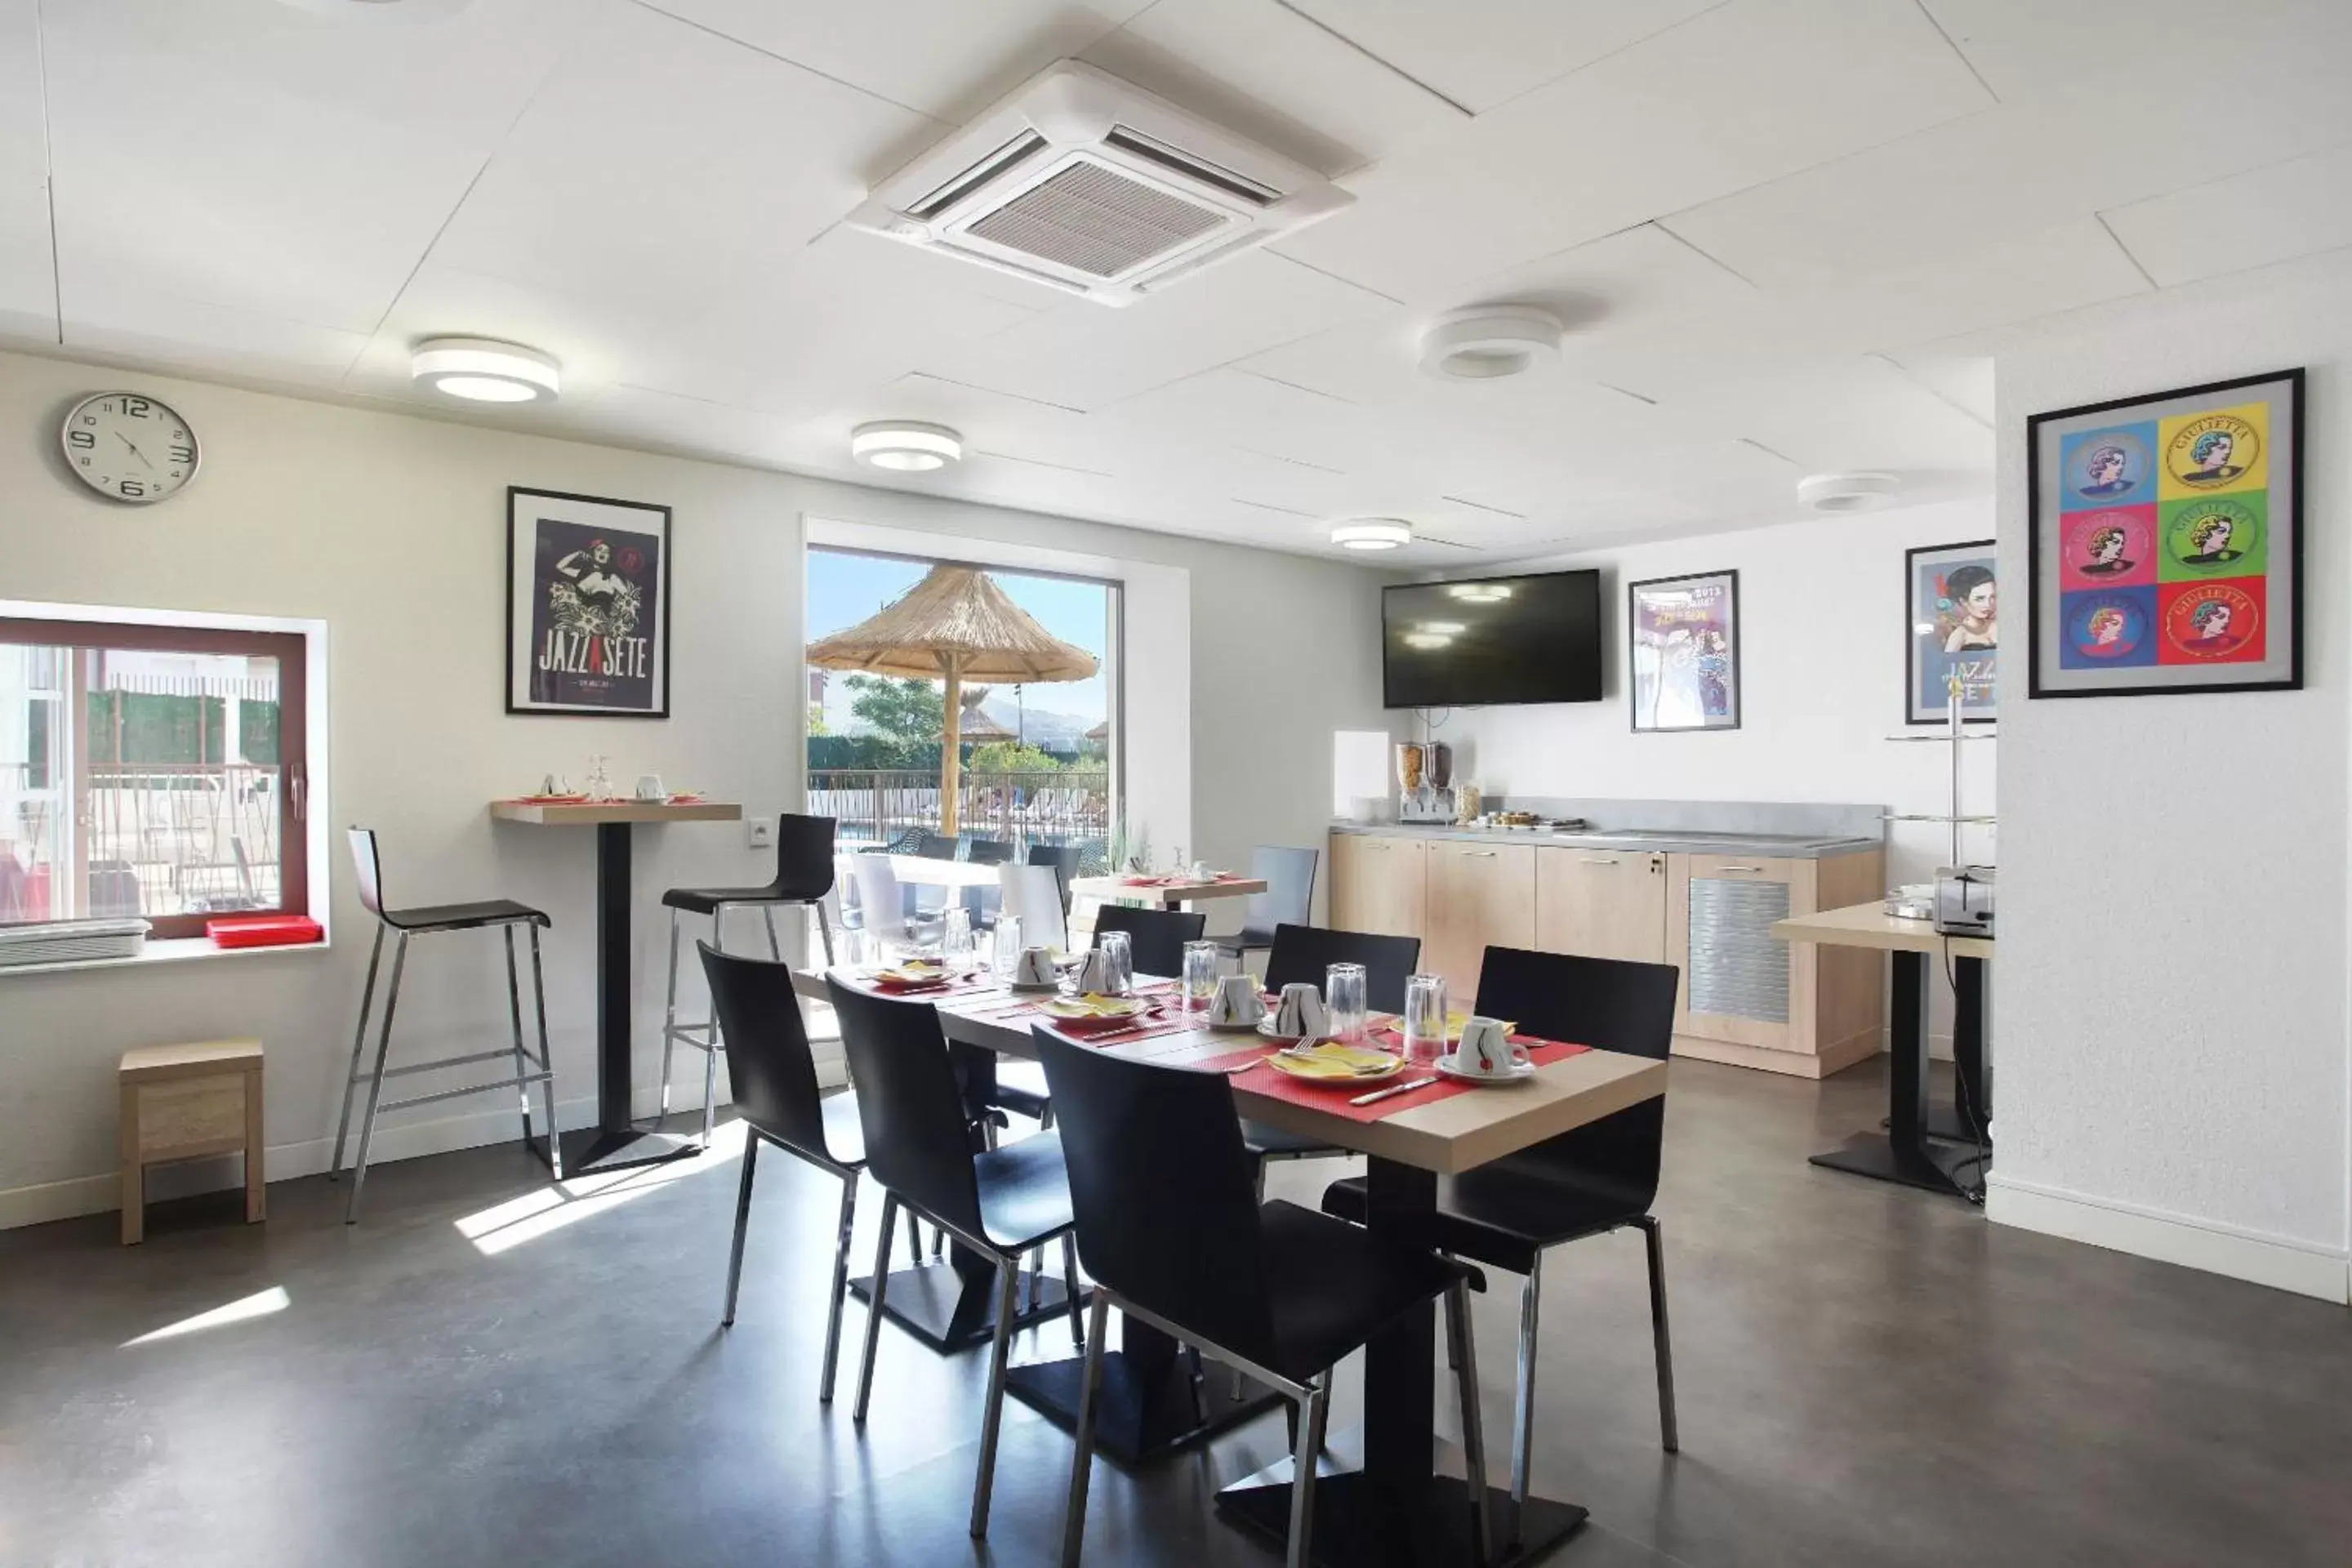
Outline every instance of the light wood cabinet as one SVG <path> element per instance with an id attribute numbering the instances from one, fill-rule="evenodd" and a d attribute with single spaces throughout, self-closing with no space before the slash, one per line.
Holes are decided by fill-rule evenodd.
<path id="1" fill-rule="evenodd" d="M 1428 844 L 1427 897 L 1421 957 L 1421 970 L 1446 977 L 1450 1002 L 1467 1003 L 1475 994 L 1486 947 L 1530 948 L 1536 942 L 1536 847 L 1435 839 Z"/>
<path id="2" fill-rule="evenodd" d="M 1380 837 L 1358 834 L 1332 834 L 1330 837 L 1329 922 L 1334 929 L 1371 933 L 1420 936 L 1423 932 L 1426 900 L 1428 841 L 1418 838 Z"/>
<path id="3" fill-rule="evenodd" d="M 1549 952 L 1648 963 L 1667 961 L 1668 858 L 1661 853 L 1537 847 L 1535 948 Z"/>

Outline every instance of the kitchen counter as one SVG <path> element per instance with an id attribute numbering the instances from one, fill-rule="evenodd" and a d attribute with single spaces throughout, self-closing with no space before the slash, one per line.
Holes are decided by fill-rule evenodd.
<path id="1" fill-rule="evenodd" d="M 1334 822 L 1329 831 L 1339 834 L 1606 849 L 1627 852 L 1753 856 L 1776 858 L 1820 859 L 1879 850 L 1883 841 L 1874 837 L 1717 833 L 1691 829 L 1558 831 L 1538 828 L 1468 827 L 1440 824 Z"/>

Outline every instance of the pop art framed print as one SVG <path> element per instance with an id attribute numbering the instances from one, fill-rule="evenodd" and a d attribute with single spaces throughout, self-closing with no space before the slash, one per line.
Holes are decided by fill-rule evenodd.
<path id="1" fill-rule="evenodd" d="M 2033 416 L 2028 420 L 2030 660 L 2031 698 L 2292 689 L 2302 687 L 2302 501 L 2304 370 L 2298 369 Z"/>

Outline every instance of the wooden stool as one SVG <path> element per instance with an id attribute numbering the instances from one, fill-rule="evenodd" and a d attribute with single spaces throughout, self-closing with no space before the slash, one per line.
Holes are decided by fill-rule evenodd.
<path id="1" fill-rule="evenodd" d="M 259 1040 L 244 1039 L 140 1047 L 125 1052 L 121 1059 L 121 1236 L 125 1246 L 141 1242 L 143 1236 L 144 1172 L 147 1165 L 241 1151 L 245 1157 L 246 1212 L 248 1224 L 264 1220 L 266 1205 L 262 1097 L 263 1050 Z"/>

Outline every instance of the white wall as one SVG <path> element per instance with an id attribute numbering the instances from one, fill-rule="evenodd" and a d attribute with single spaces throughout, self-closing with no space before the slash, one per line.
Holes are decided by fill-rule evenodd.
<path id="1" fill-rule="evenodd" d="M 490 825 L 484 804 L 605 752 L 621 779 L 649 770 L 770 815 L 795 805 L 801 784 L 802 519 L 830 518 L 955 537 L 979 556 L 986 541 L 1038 545 L 1156 566 L 1190 584 L 1185 664 L 1132 659 L 1128 715 L 1159 769 L 1190 775 L 1186 847 L 1231 861 L 1257 841 L 1318 843 L 1328 815 L 1328 730 L 1379 723 L 1376 576 L 1342 565 L 877 490 L 30 357 L 0 355 L 0 598 L 320 617 L 331 625 L 331 795 L 314 809 L 382 831 L 393 898 L 415 903 L 507 895 L 553 913 L 547 984 L 568 1121 L 586 1121 L 593 1089 L 593 843 L 585 834 Z M 272 1175 L 323 1169 L 360 987 L 367 929 L 338 859 L 328 866 L 340 929 L 335 949 L 91 973 L 0 977 L 0 1225 L 112 1206 L 116 1057 L 131 1044 L 252 1033 L 266 1040 Z M 502 707 L 504 491 L 510 482 L 670 504 L 677 533 L 673 717 L 668 722 L 509 717 Z M 200 480 L 160 508 L 122 509 L 82 492 L 57 457 L 57 425 L 73 398 L 114 384 L 152 391 L 194 421 L 206 455 Z M 503 978 L 490 942 L 443 937 L 414 954 L 395 1041 L 479 1050 L 504 1044 Z M 664 886 L 745 882 L 762 869 L 737 827 L 678 826 L 640 832 L 635 870 L 640 934 L 655 931 Z M 421 1110 L 378 1144 L 390 1156 L 512 1136 L 511 1105 L 492 1096 Z M 660 944 L 641 941 L 636 965 L 639 1105 L 650 1105 L 662 977 Z M 1286 731 L 1284 714 L 1313 715 L 1313 732 Z"/>
<path id="2" fill-rule="evenodd" d="M 2005 581 L 2023 582 L 2027 547 L 2025 421 L 2030 414 L 2298 365 L 2309 366 L 2305 510 L 2305 688 L 2303 691 L 2027 702 L 2022 662 L 2006 668 L 2000 784 L 2005 821 L 1995 1026 L 2001 1070 L 1991 1216 L 2343 1300 L 2347 1294 L 2347 503 L 2352 503 L 2352 426 L 2344 401 L 2352 336 L 2352 252 L 2066 317 L 1997 356 L 2001 552 Z"/>

